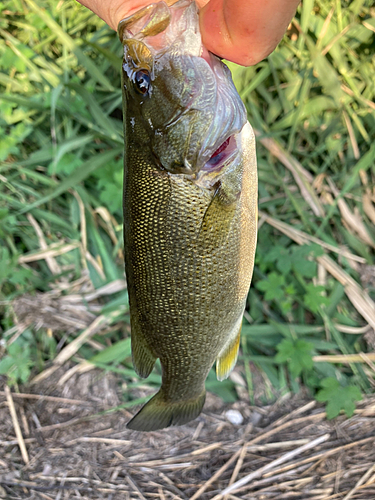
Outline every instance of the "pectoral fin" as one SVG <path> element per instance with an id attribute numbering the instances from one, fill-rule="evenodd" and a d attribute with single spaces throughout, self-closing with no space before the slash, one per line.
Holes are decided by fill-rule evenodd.
<path id="1" fill-rule="evenodd" d="M 201 225 L 198 237 L 197 242 L 201 250 L 208 251 L 213 251 L 223 245 L 228 237 L 233 220 L 235 216 L 238 205 L 238 200 L 240 193 L 236 194 L 230 193 L 222 184 L 219 180 L 215 185 L 215 193 L 204 215 Z"/>
<path id="2" fill-rule="evenodd" d="M 219 355 L 216 361 L 216 371 L 217 379 L 221 381 L 227 378 L 233 369 L 235 365 L 237 360 L 239 347 L 240 343 L 240 338 L 242 323 L 242 313 L 240 317 L 236 323 L 230 335 L 230 339 L 219 354 Z"/>

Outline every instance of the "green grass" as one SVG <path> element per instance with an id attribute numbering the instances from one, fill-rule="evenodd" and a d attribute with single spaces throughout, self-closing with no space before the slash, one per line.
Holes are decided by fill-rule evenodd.
<path id="1" fill-rule="evenodd" d="M 374 320 L 375 279 L 363 281 L 364 269 L 374 274 L 375 222 L 375 162 L 374 47 L 375 13 L 369 0 L 343 1 L 304 1 L 285 38 L 274 53 L 253 68 L 229 65 L 258 137 L 260 231 L 253 282 L 249 297 L 238 365 L 251 403 L 254 399 L 253 366 L 260 367 L 270 391 L 264 391 L 264 402 L 274 393 L 297 392 L 304 386 L 321 401 L 331 401 L 330 416 L 347 407 L 329 395 L 346 389 L 354 400 L 373 389 L 374 366 L 369 358 L 341 356 L 371 352 L 374 347 Z M 58 300 L 81 291 L 80 284 L 90 282 L 95 290 L 123 279 L 121 209 L 122 191 L 122 139 L 120 71 L 121 46 L 115 35 L 102 21 L 75 2 L 12 0 L 1 4 L 0 31 L 0 288 L 2 337 L 0 371 L 8 374 L 10 383 L 25 382 L 40 373 L 68 348 L 83 329 L 49 328 L 45 321 L 39 330 L 33 322 L 20 329 L 17 303 L 26 293 L 34 297 L 54 289 Z M 126 289 L 117 290 L 101 296 L 91 318 L 101 314 L 103 327 L 70 354 L 76 363 L 88 358 L 102 368 L 120 373 L 128 385 L 123 401 L 132 400 L 132 389 L 145 384 L 135 376 L 130 360 L 128 303 Z M 229 402 L 237 397 L 235 382 L 229 380 L 219 384 L 211 373 L 206 386 Z M 146 382 L 150 387 L 160 384 L 160 373 L 157 369 Z M 92 304 L 84 297 L 83 308 Z"/>

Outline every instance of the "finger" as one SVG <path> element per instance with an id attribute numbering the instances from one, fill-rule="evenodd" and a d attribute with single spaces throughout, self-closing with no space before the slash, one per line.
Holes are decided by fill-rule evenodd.
<path id="1" fill-rule="evenodd" d="M 247 66 L 255 64 L 263 59 L 272 52 L 283 36 L 292 18 L 299 3 L 299 0 L 239 0 L 211 0 L 207 3 L 202 0 L 203 7 L 200 12 L 200 21 L 203 43 L 208 50 L 222 57 L 242 65 Z"/>
<path id="2" fill-rule="evenodd" d="M 113 29 L 116 31 L 120 21 L 135 12 L 152 3 L 152 0 L 77 0 L 83 5 L 88 8 L 97 15 Z"/>

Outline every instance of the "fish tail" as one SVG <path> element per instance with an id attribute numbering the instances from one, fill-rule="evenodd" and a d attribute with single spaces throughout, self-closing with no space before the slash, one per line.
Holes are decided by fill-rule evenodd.
<path id="1" fill-rule="evenodd" d="M 200 413 L 204 405 L 206 393 L 204 388 L 202 392 L 196 399 L 174 402 L 168 401 L 162 389 L 160 389 L 158 393 L 149 400 L 133 418 L 127 423 L 127 428 L 140 431 L 152 431 L 165 428 L 174 425 L 182 425 L 196 418 Z"/>

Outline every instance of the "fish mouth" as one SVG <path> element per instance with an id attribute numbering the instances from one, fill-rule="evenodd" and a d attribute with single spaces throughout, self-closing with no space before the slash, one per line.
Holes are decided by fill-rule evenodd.
<path id="1" fill-rule="evenodd" d="M 238 148 L 236 138 L 237 134 L 233 134 L 228 137 L 216 148 L 214 152 L 209 159 L 204 165 L 201 170 L 207 172 L 219 171 L 238 153 Z"/>

